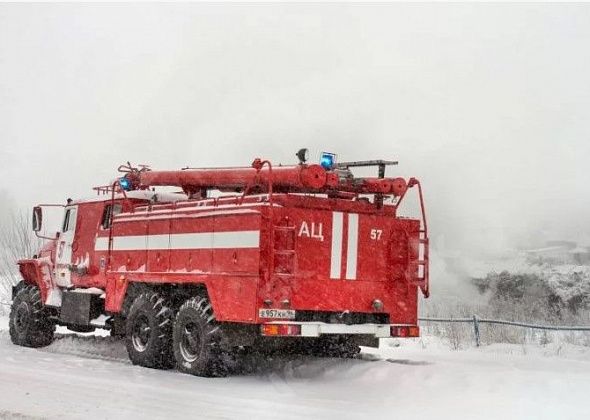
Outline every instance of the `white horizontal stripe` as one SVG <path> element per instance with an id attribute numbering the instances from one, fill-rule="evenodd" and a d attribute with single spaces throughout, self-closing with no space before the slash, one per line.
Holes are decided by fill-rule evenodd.
<path id="1" fill-rule="evenodd" d="M 256 230 L 257 231 L 228 232 L 215 232 L 213 236 L 213 248 L 217 249 L 230 248 L 259 248 L 259 242 L 260 231 Z"/>
<path id="2" fill-rule="evenodd" d="M 173 249 L 222 249 L 245 248 L 259 248 L 260 231 L 234 231 L 232 232 L 215 232 L 193 233 L 153 235 L 113 236 L 113 241 L 112 250 L 117 251 L 150 250 Z M 108 237 L 96 238 L 95 247 L 95 251 L 106 251 L 108 248 Z"/>
<path id="3" fill-rule="evenodd" d="M 149 235 L 143 239 L 144 243 L 147 238 L 147 244 L 146 249 L 153 250 L 160 250 L 169 249 L 170 245 L 170 234 L 163 234 L 159 235 Z M 126 237 L 115 237 L 114 242 L 113 249 L 117 249 L 120 247 L 124 246 L 127 248 L 131 248 L 132 244 L 131 240 L 128 244 L 123 245 L 119 243 L 119 239 L 123 239 Z M 141 238 L 137 242 L 141 244 Z"/>
<path id="4" fill-rule="evenodd" d="M 142 217 L 159 214 L 169 214 L 192 213 L 228 209 L 247 209 L 253 207 L 267 207 L 271 205 L 267 202 L 260 203 L 229 204 L 213 206 L 197 205 L 177 207 L 176 209 L 165 209 L 161 210 L 153 209 L 151 211 L 146 207 L 139 207 L 132 213 L 120 213 L 114 216 L 114 219 L 131 217 L 135 216 Z M 282 207 L 281 205 L 273 203 L 273 207 Z"/>
<path id="5" fill-rule="evenodd" d="M 199 218 L 215 216 L 220 216 L 240 214 L 260 214 L 260 212 L 253 210 L 242 209 L 240 210 L 226 210 L 216 211 L 200 212 L 173 214 L 150 216 L 143 215 L 138 217 L 131 217 L 131 214 L 124 214 L 128 217 L 119 217 L 114 219 L 114 223 L 127 222 L 173 219 Z"/>
<path id="6" fill-rule="evenodd" d="M 207 233 L 178 234 L 170 235 L 170 249 L 204 249 L 213 248 L 213 232 L 205 232 Z"/>
<path id="7" fill-rule="evenodd" d="M 97 237 L 95 243 L 95 251 L 107 251 L 108 249 L 108 237 Z"/>
<path id="8" fill-rule="evenodd" d="M 117 237 L 113 236 L 112 239 L 113 240 L 112 247 L 113 250 L 132 250 L 136 249 L 139 250 L 143 250 L 147 249 L 147 238 L 144 234 L 139 236 L 119 236 Z"/>

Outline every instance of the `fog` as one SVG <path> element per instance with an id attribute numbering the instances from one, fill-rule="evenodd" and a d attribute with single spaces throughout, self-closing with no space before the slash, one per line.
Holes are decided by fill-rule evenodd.
<path id="1" fill-rule="evenodd" d="M 247 165 L 257 156 L 284 163 L 294 163 L 296 149 L 307 146 L 315 157 L 323 150 L 337 152 L 340 160 L 393 159 L 401 163 L 388 174 L 422 179 L 433 243 L 438 252 L 490 252 L 517 246 L 532 246 L 550 239 L 571 239 L 590 246 L 589 227 L 590 87 L 590 5 L 479 4 L 275 5 L 216 4 L 50 5 L 1 4 L 0 9 L 0 210 L 4 214 L 14 208 L 28 208 L 38 202 L 63 202 L 66 198 L 92 195 L 91 186 L 105 184 L 116 175 L 116 166 L 129 160 L 163 170 L 189 166 Z"/>

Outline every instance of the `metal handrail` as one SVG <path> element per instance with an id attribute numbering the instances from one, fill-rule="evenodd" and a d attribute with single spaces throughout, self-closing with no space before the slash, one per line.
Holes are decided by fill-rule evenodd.
<path id="1" fill-rule="evenodd" d="M 476 321 L 472 318 L 419 318 L 419 321 L 426 322 L 446 322 L 469 323 L 475 323 L 473 322 L 492 324 L 515 326 L 534 329 L 564 331 L 590 331 L 590 326 L 559 326 L 532 324 L 523 322 L 502 320 L 490 319 L 475 317 Z"/>
<path id="2" fill-rule="evenodd" d="M 474 333 L 477 348 L 480 346 L 480 332 L 479 323 L 514 326 L 533 329 L 559 331 L 590 331 L 590 326 L 557 326 L 533 324 L 522 322 L 502 320 L 480 318 L 476 315 L 470 318 L 434 318 L 422 317 L 417 319 L 421 322 L 439 322 L 462 323 L 473 323 Z"/>

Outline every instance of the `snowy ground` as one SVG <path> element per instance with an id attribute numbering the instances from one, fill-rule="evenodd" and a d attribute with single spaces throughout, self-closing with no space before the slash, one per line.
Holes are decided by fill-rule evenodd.
<path id="1" fill-rule="evenodd" d="M 381 349 L 364 352 L 364 360 L 305 359 L 283 358 L 250 360 L 248 373 L 227 378 L 207 379 L 188 376 L 172 371 L 159 371 L 132 366 L 128 361 L 123 343 L 107 337 L 61 335 L 48 349 L 36 350 L 12 346 L 8 336 L 6 318 L 0 318 L 0 418 L 19 419 L 37 418 L 156 419 L 160 418 L 267 419 L 316 418 L 347 419 L 369 418 L 378 419 L 447 419 L 581 419 L 590 417 L 590 351 L 586 348 L 559 349 L 502 345 L 453 352 L 432 338 L 412 342 L 406 341 L 398 348 L 393 341 L 384 342 Z"/>

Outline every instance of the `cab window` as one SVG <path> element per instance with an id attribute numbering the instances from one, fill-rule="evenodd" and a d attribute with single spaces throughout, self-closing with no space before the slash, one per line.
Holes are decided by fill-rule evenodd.
<path id="1" fill-rule="evenodd" d="M 122 208 L 121 204 L 117 204 L 111 205 L 112 204 L 107 204 L 104 209 L 101 221 L 101 226 L 103 229 L 107 229 L 111 226 L 113 217 L 121 212 Z"/>
<path id="2" fill-rule="evenodd" d="M 73 220 L 72 220 L 75 216 L 75 212 L 71 209 L 67 209 L 65 214 L 63 223 L 62 228 L 62 232 L 65 232 L 72 229 L 73 224 Z"/>

